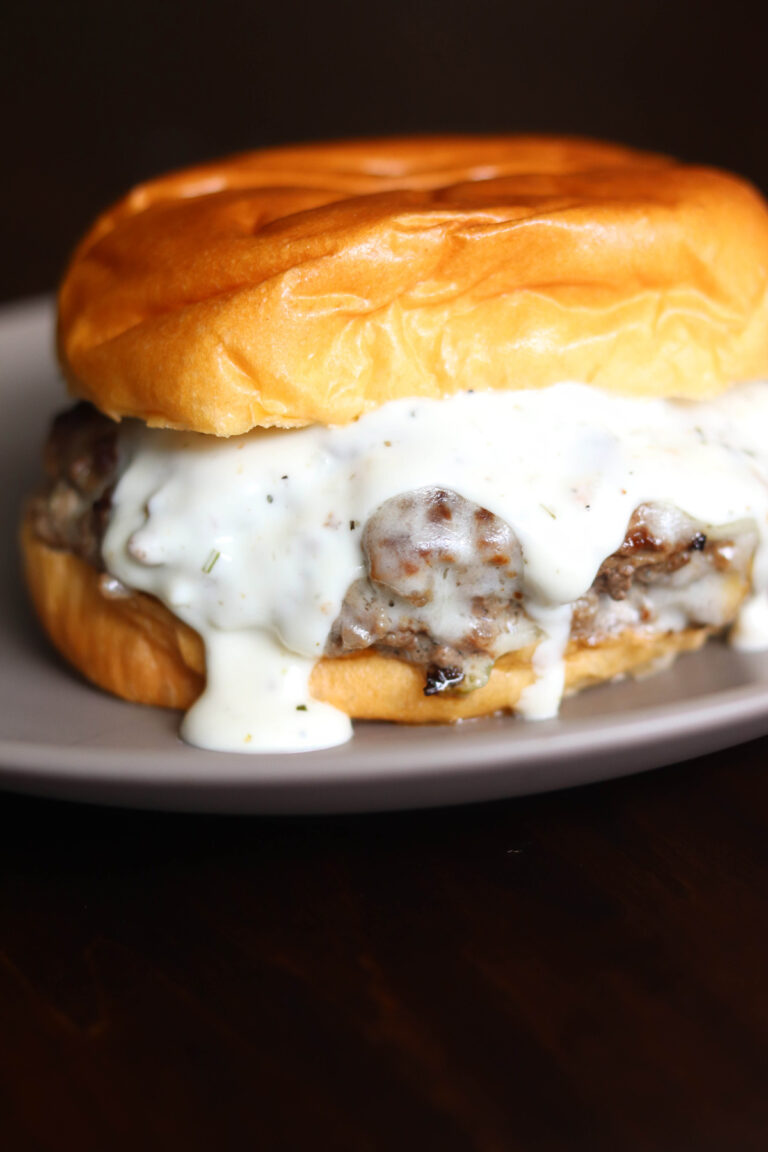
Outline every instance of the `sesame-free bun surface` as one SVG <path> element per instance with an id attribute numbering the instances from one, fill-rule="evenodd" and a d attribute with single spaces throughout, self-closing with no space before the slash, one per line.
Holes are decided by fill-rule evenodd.
<path id="1" fill-rule="evenodd" d="M 402 396 L 440 397 L 463 389 L 536 388 L 571 379 L 629 395 L 705 397 L 740 381 L 768 375 L 768 212 L 758 193 L 735 176 L 593 141 L 528 137 L 445 137 L 337 143 L 256 151 L 160 178 L 140 186 L 98 220 L 76 251 L 60 291 L 59 349 L 70 389 L 115 418 L 134 415 L 149 423 L 221 435 L 241 434 L 254 427 L 348 422 L 370 409 Z"/>
<path id="2" fill-rule="evenodd" d="M 105 690 L 133 702 L 184 709 L 191 707 L 205 683 L 205 655 L 201 637 L 152 597 L 141 593 L 115 598 L 104 594 L 99 572 L 71 553 L 52 549 L 35 537 L 28 517 L 22 529 L 22 546 L 27 582 L 39 619 L 58 651 L 88 679 Z M 531 647 L 503 656 L 496 664 L 486 685 L 464 695 L 424 696 L 422 672 L 410 664 L 371 651 L 333 659 L 323 658 L 314 666 L 310 681 L 311 694 L 355 718 L 414 723 L 447 722 L 514 709 L 523 691 L 533 680 Z M 623 674 L 646 670 L 683 652 L 701 647 L 712 630 L 704 627 L 659 634 L 630 630 L 596 644 L 570 642 L 565 659 L 566 694 Z M 734 592 L 738 600 L 746 590 L 745 585 Z"/>

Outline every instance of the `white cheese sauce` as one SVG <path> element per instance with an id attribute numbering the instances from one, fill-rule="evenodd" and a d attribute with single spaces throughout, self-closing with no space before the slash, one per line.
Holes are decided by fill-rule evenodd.
<path id="1" fill-rule="evenodd" d="M 543 634 L 533 662 L 537 680 L 525 694 L 519 710 L 535 718 L 555 714 L 563 689 L 563 660 L 572 603 L 589 589 L 603 560 L 621 546 L 632 511 L 641 503 L 666 502 L 711 527 L 752 519 L 760 539 L 753 569 L 754 591 L 733 633 L 748 648 L 768 645 L 768 383 L 744 385 L 708 403 L 622 398 L 579 384 L 564 383 L 544 390 L 461 394 L 441 400 L 398 400 L 346 426 L 253 432 L 230 440 L 126 425 L 121 433 L 122 470 L 102 551 L 108 572 L 129 587 L 153 594 L 202 636 L 206 649 L 207 687 L 184 721 L 182 736 L 198 746 L 247 752 L 321 748 L 341 743 L 352 733 L 348 717 L 310 697 L 308 680 L 351 582 L 366 574 L 360 539 L 367 519 L 394 495 L 429 486 L 446 487 L 494 513 L 512 527 L 522 547 L 524 607 Z M 451 603 L 440 604 L 441 626 L 451 635 Z"/>

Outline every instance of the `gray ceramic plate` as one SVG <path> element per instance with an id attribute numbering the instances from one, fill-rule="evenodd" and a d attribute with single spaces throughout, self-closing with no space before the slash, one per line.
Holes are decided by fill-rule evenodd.
<path id="1" fill-rule="evenodd" d="M 150 807 L 240 812 L 295 813 L 366 810 L 487 800 L 601 780 L 693 757 L 768 732 L 768 654 L 744 655 L 715 643 L 656 678 L 601 687 L 565 703 L 560 719 L 527 725 L 508 718 L 469 722 L 452 728 L 411 728 L 359 723 L 351 744 L 320 753 L 250 756 L 205 753 L 186 747 L 176 738 L 177 715 L 125 704 L 86 685 L 51 653 L 30 615 L 20 582 L 14 537 L 21 499 L 38 475 L 40 447 L 51 411 L 64 402 L 52 357 L 52 311 L 48 301 L 33 301 L 0 310 L 0 430 L 3 466 L 0 490 L 0 519 L 4 541 L 0 597 L 0 786 L 53 796 Z"/>

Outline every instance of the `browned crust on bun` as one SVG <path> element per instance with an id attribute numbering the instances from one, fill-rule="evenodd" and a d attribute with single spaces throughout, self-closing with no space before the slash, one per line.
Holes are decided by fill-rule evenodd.
<path id="1" fill-rule="evenodd" d="M 155 425 L 229 436 L 260 426 L 342 423 L 397 397 L 440 397 L 465 389 L 540 388 L 567 379 L 630 395 L 705 398 L 736 382 L 768 375 L 768 210 L 753 188 L 731 175 L 612 145 L 587 140 L 510 136 L 357 141 L 266 150 L 229 158 L 147 182 L 98 219 L 74 255 L 60 292 L 59 354 L 71 389 L 114 418 L 133 416 Z"/>
<path id="2" fill-rule="evenodd" d="M 117 597 L 105 595 L 100 572 L 72 553 L 47 546 L 34 535 L 29 512 L 22 523 L 21 544 L 24 572 L 32 603 L 47 634 L 61 655 L 97 686 L 130 701 L 186 710 L 201 692 L 204 684 L 204 651 L 199 635 L 167 610 L 157 599 L 139 592 Z"/>
<path id="3" fill-rule="evenodd" d="M 35 537 L 27 519 L 21 533 L 26 578 L 36 611 L 53 644 L 86 678 L 107 691 L 133 702 L 183 709 L 189 708 L 204 687 L 205 654 L 200 637 L 155 599 L 141 592 L 118 598 L 104 595 L 99 572 L 71 553 L 50 548 Z M 414 723 L 447 722 L 514 709 L 524 688 L 533 681 L 530 648 L 501 657 L 485 686 L 465 695 L 424 696 L 422 672 L 410 664 L 372 652 L 334 659 L 322 658 L 313 670 L 309 686 L 314 697 L 332 704 L 354 718 Z M 566 693 L 628 673 L 639 672 L 679 653 L 701 647 L 711 630 L 696 628 L 674 633 L 653 634 L 629 631 L 595 645 L 571 643 L 566 654 Z"/>

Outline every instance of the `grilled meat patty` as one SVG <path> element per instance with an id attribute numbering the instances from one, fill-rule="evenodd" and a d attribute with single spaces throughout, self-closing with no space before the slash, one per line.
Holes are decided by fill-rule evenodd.
<path id="1" fill-rule="evenodd" d="M 525 612 L 524 561 L 520 545 L 511 527 L 488 510 L 445 488 L 428 487 L 396 496 L 386 502 L 367 520 L 362 539 L 367 574 L 350 585 L 327 640 L 326 655 L 340 656 L 370 648 L 424 667 L 426 694 L 452 690 L 468 691 L 484 683 L 495 660 L 505 652 L 536 642 L 540 632 Z M 728 592 L 728 582 L 746 585 L 756 542 L 754 527 L 746 523 L 709 531 L 671 506 L 641 504 L 633 513 L 622 545 L 602 563 L 590 588 L 573 606 L 571 639 L 590 645 L 627 627 L 645 626 L 660 629 L 698 625 L 718 629 L 731 621 L 739 604 Z M 118 469 L 117 425 L 86 403 L 80 403 L 55 419 L 45 449 L 46 485 L 32 500 L 34 531 L 47 545 L 71 551 L 100 571 L 104 568 L 101 550 Z"/>

